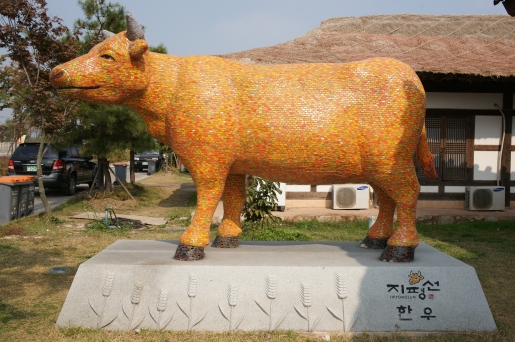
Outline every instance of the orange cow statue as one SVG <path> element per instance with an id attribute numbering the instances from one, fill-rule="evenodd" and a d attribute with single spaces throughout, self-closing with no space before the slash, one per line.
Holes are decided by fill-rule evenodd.
<path id="1" fill-rule="evenodd" d="M 142 30 L 130 13 L 127 17 L 128 30 L 115 35 L 111 33 L 87 54 L 56 67 L 51 71 L 50 80 L 61 96 L 95 103 L 123 105 L 135 111 L 145 120 L 148 130 L 155 138 L 171 147 L 190 172 L 197 189 L 197 210 L 187 231 L 182 235 L 175 256 L 178 260 L 195 260 L 204 258 L 204 247 L 208 245 L 210 224 L 219 200 L 223 197 L 224 215 L 212 247 L 237 247 L 241 226 L 240 219 L 245 200 L 245 179 L 248 174 L 292 184 L 326 184 L 368 182 L 378 194 L 380 205 L 378 217 L 360 247 L 385 249 L 379 259 L 386 261 L 412 261 L 418 241 L 416 226 L 416 203 L 420 188 L 415 171 L 413 159 L 415 153 L 426 177 L 435 178 L 436 173 L 425 135 L 425 93 L 418 77 L 408 65 L 394 59 L 378 58 L 343 64 L 307 64 L 251 65 L 212 56 L 179 57 L 149 52 Z M 394 211 L 397 207 L 398 229 L 393 230 Z"/>

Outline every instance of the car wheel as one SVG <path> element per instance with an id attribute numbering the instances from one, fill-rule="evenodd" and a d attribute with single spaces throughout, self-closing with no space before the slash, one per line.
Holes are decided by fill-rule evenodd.
<path id="1" fill-rule="evenodd" d="M 66 195 L 70 196 L 75 194 L 76 190 L 76 179 L 75 175 L 70 175 L 68 178 L 68 179 L 64 188 L 63 189 L 63 193 Z"/>

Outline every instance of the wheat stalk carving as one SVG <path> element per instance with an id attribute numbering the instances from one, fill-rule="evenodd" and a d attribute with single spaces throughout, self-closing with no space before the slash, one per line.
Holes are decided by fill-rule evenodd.
<path id="1" fill-rule="evenodd" d="M 277 297 L 277 280 L 275 276 L 268 276 L 266 280 L 266 291 L 265 291 L 268 298 L 273 300 L 274 299 Z"/>
<path id="2" fill-rule="evenodd" d="M 102 294 L 103 298 L 102 303 L 101 310 L 97 310 L 90 299 L 89 301 L 90 307 L 97 316 L 97 329 L 100 329 L 110 324 L 118 317 L 118 313 L 112 318 L 105 320 L 104 317 L 106 305 L 108 298 L 111 294 L 113 286 L 114 279 L 115 273 L 108 272 L 104 281 L 102 289 Z"/>
<path id="3" fill-rule="evenodd" d="M 198 324 L 204 319 L 207 314 L 207 310 L 203 316 L 196 320 L 193 320 L 193 301 L 197 294 L 197 276 L 190 274 L 188 284 L 187 290 L 187 294 L 189 298 L 189 310 L 187 311 L 180 305 L 178 301 L 176 303 L 179 308 L 188 319 L 188 330 L 190 330 Z"/>
<path id="4" fill-rule="evenodd" d="M 315 319 L 311 319 L 310 314 L 310 309 L 312 305 L 311 294 L 311 288 L 308 284 L 300 283 L 300 295 L 302 304 L 305 308 L 305 310 L 300 310 L 294 305 L 295 310 L 301 317 L 307 321 L 307 332 L 311 332 L 315 329 L 319 322 L 322 316 L 315 317 Z M 303 312 L 301 311 L 305 311 L 305 315 Z"/>
<path id="5" fill-rule="evenodd" d="M 135 305 L 139 304 L 141 299 L 141 297 L 143 290 L 143 285 L 140 283 L 136 283 L 134 287 L 133 294 L 132 292 L 131 299 L 131 303 Z"/>
<path id="6" fill-rule="evenodd" d="M 165 291 L 161 290 L 159 294 L 158 300 L 156 304 L 157 310 L 160 312 L 162 312 L 166 310 L 168 295 L 167 291 Z"/>
<path id="7" fill-rule="evenodd" d="M 112 273 L 108 272 L 105 280 L 104 283 L 102 294 L 105 297 L 109 297 L 111 293 L 113 284 L 114 278 L 115 273 Z"/>
<path id="8" fill-rule="evenodd" d="M 132 309 L 130 313 L 128 312 L 129 310 L 125 308 L 125 305 L 122 305 L 122 309 L 125 315 L 129 319 L 128 327 L 128 331 L 133 330 L 137 328 L 143 321 L 144 317 L 143 317 L 134 324 L 133 325 L 134 317 L 137 308 L 140 303 L 143 290 L 143 284 L 139 283 L 135 283 L 130 299 L 130 302 L 132 306 Z"/>
<path id="9" fill-rule="evenodd" d="M 326 307 L 327 309 L 334 317 L 342 322 L 344 332 L 346 331 L 345 324 L 345 299 L 346 299 L 348 295 L 347 290 L 347 282 L 345 278 L 341 275 L 336 273 L 335 276 L 335 281 L 336 291 L 337 297 L 341 300 L 342 304 L 341 318 L 336 312 L 332 310 L 327 306 Z"/>
<path id="10" fill-rule="evenodd" d="M 230 314 L 226 315 L 222 308 L 222 307 L 219 303 L 219 309 L 222 315 L 229 323 L 229 331 L 236 330 L 243 320 L 244 316 L 243 315 L 235 325 L 234 322 L 234 313 L 237 302 L 238 287 L 235 285 L 229 284 L 227 288 L 227 299 L 229 306 Z"/>
<path id="11" fill-rule="evenodd" d="M 258 306 L 269 318 L 269 331 L 273 331 L 277 329 L 282 322 L 283 322 L 287 315 L 287 313 L 280 319 L 274 324 L 273 315 L 273 303 L 277 296 L 277 278 L 272 275 L 266 277 L 265 284 L 265 293 L 267 297 L 270 301 L 268 311 L 256 300 L 254 300 Z"/>
<path id="12" fill-rule="evenodd" d="M 189 278 L 188 289 L 187 293 L 190 298 L 195 297 L 197 294 L 197 279 L 196 275 L 190 275 Z"/>
<path id="13" fill-rule="evenodd" d="M 169 318 L 165 318 L 165 312 L 168 308 L 168 292 L 164 290 L 160 289 L 157 300 L 155 308 L 157 311 L 157 315 L 153 315 L 149 306 L 149 312 L 151 317 L 156 324 L 156 330 L 163 330 L 166 328 L 173 318 L 174 314 L 172 313 Z"/>

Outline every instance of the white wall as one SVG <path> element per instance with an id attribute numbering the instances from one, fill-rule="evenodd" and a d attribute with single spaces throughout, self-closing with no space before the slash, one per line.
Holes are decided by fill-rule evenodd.
<path id="1" fill-rule="evenodd" d="M 483 116 L 477 115 L 475 118 L 475 128 L 474 145 L 500 145 L 500 141 L 502 132 L 502 116 Z"/>
<path id="2" fill-rule="evenodd" d="M 294 185 L 286 184 L 286 192 L 310 192 L 311 190 L 311 185 Z"/>
<path id="3" fill-rule="evenodd" d="M 317 185 L 316 188 L 316 192 L 332 192 L 333 190 L 333 186 L 331 185 Z"/>
<path id="4" fill-rule="evenodd" d="M 498 152 L 494 151 L 474 151 L 474 161 L 473 180 L 497 180 Z"/>
<path id="5" fill-rule="evenodd" d="M 445 186 L 444 188 L 444 192 L 447 193 L 465 193 L 465 186 Z"/>
<path id="6" fill-rule="evenodd" d="M 496 103 L 501 106 L 503 101 L 503 93 L 454 93 L 432 92 L 428 92 L 426 95 L 426 104 L 427 108 L 438 108 L 461 109 L 486 109 L 495 110 L 494 103 Z"/>

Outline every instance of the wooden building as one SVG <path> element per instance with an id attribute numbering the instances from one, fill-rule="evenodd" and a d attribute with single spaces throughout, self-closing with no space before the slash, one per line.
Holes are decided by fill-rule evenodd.
<path id="1" fill-rule="evenodd" d="M 294 40 L 274 46 L 254 49 L 220 56 L 256 64 L 295 63 L 342 63 L 376 57 L 389 57 L 398 59 L 410 65 L 420 77 L 427 93 L 427 108 L 426 123 L 430 145 L 439 175 L 439 180 L 427 180 L 419 172 L 419 179 L 422 186 L 418 207 L 464 208 L 465 188 L 472 186 L 505 186 L 504 201 L 506 207 L 515 207 L 515 137 L 511 134 L 515 131 L 514 112 L 515 74 L 515 19 L 507 15 L 442 15 L 438 16 L 426 15 L 399 14 L 358 17 L 344 17 L 325 20 L 317 28 Z M 331 186 L 305 186 L 287 185 L 286 206 L 296 207 L 313 206 L 332 207 Z"/>

